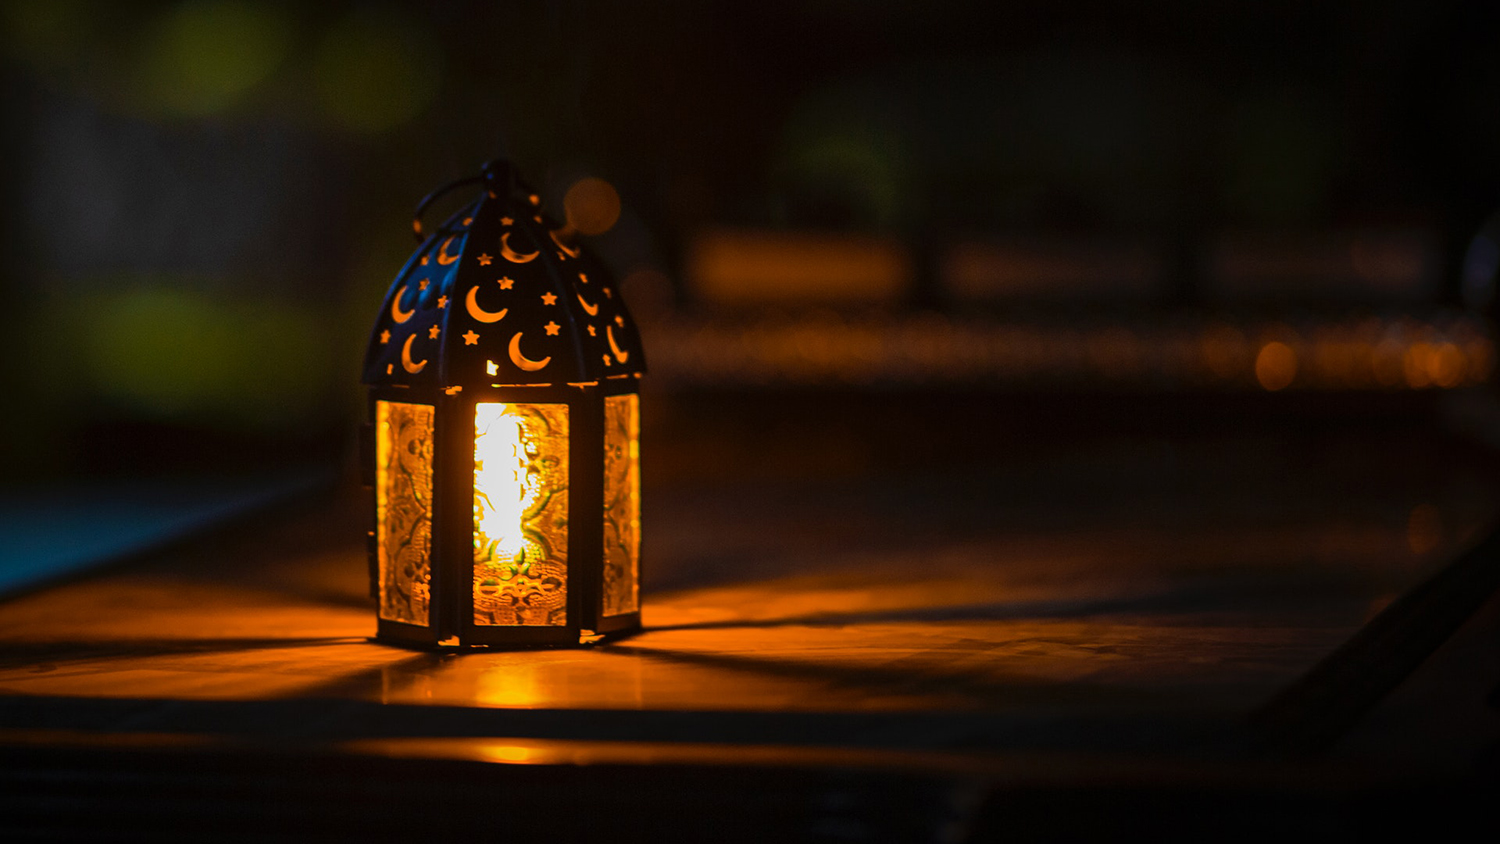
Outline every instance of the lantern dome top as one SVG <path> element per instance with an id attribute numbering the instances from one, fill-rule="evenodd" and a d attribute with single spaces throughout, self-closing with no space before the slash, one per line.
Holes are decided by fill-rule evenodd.
<path id="1" fill-rule="evenodd" d="M 483 385 L 579 384 L 644 374 L 645 362 L 639 335 L 609 271 L 581 244 L 575 242 L 571 228 L 556 223 L 541 211 L 538 197 L 517 179 L 509 162 L 484 164 L 483 175 L 448 185 L 422 201 L 414 226 L 421 244 L 404 266 L 386 294 L 367 347 L 362 380 L 366 385 L 450 388 Z M 483 189 L 479 196 L 424 239 L 420 211 L 439 195 L 456 186 L 476 183 Z"/>

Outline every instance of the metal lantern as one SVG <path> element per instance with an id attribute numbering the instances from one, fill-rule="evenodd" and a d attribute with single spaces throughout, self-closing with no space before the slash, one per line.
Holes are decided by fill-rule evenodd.
<path id="1" fill-rule="evenodd" d="M 507 162 L 490 162 L 479 176 L 446 185 L 422 201 L 413 224 L 421 245 L 394 280 L 373 329 L 363 367 L 370 416 L 362 439 L 367 483 L 374 488 L 373 528 L 369 534 L 370 573 L 380 640 L 410 645 L 507 646 L 576 645 L 598 635 L 639 630 L 640 517 L 638 380 L 646 368 L 639 336 L 609 272 L 560 225 L 549 219 Z M 437 196 L 470 183 L 483 191 L 435 232 L 424 237 L 421 214 Z"/>

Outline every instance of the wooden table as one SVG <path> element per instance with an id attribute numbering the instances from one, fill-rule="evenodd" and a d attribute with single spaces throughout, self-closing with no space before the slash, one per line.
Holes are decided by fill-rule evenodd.
<path id="1" fill-rule="evenodd" d="M 972 465 L 867 464 L 814 471 L 694 472 L 723 442 L 665 442 L 649 497 L 645 633 L 579 650 L 422 653 L 375 644 L 362 549 L 363 491 L 344 486 L 137 562 L 0 603 L 0 744 L 4 757 L 0 829 L 88 836 L 432 840 L 439 833 L 735 840 L 988 840 L 1149 830 L 1254 837 L 1308 824 L 1374 830 L 1413 820 L 1418 805 L 1465 812 L 1500 728 L 1484 697 L 1500 676 L 1500 554 L 1482 539 L 1500 493 L 1482 457 L 1442 437 L 1382 432 L 1355 441 L 1227 436 L 1152 441 L 1096 439 Z"/>

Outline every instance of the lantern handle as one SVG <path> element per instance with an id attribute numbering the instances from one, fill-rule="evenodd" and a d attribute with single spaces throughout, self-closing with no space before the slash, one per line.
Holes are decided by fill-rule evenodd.
<path id="1" fill-rule="evenodd" d="M 483 176 L 470 176 L 447 183 L 426 195 L 418 204 L 414 212 L 413 221 L 413 231 L 416 239 L 420 244 L 425 238 L 422 222 L 422 216 L 429 206 L 443 195 L 457 188 L 482 181 Z"/>
<path id="2" fill-rule="evenodd" d="M 499 159 L 486 162 L 482 165 L 480 175 L 465 177 L 448 183 L 429 193 L 418 204 L 413 215 L 413 232 L 419 244 L 425 239 L 422 221 L 422 216 L 431 204 L 447 193 L 460 187 L 483 182 L 489 184 L 492 195 L 501 193 L 508 195 L 519 185 L 525 187 L 519 180 L 514 168 L 508 160 Z"/>

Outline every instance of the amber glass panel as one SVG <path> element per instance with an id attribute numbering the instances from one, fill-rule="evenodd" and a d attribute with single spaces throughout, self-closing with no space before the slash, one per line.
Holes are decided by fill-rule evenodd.
<path id="1" fill-rule="evenodd" d="M 566 625 L 566 608 L 568 535 L 569 421 L 567 404 L 477 403 L 475 417 L 473 620 L 475 625 Z"/>
<path id="2" fill-rule="evenodd" d="M 639 402 L 636 394 L 607 397 L 605 404 L 604 586 L 603 591 L 603 613 L 607 616 L 638 611 L 639 605 L 640 500 L 639 455 Z"/>
<path id="3" fill-rule="evenodd" d="M 377 541 L 379 588 L 379 615 L 382 619 L 421 625 L 429 625 L 432 492 L 432 470 L 434 407 L 427 405 L 380 401 L 376 405 L 377 443 Z"/>

